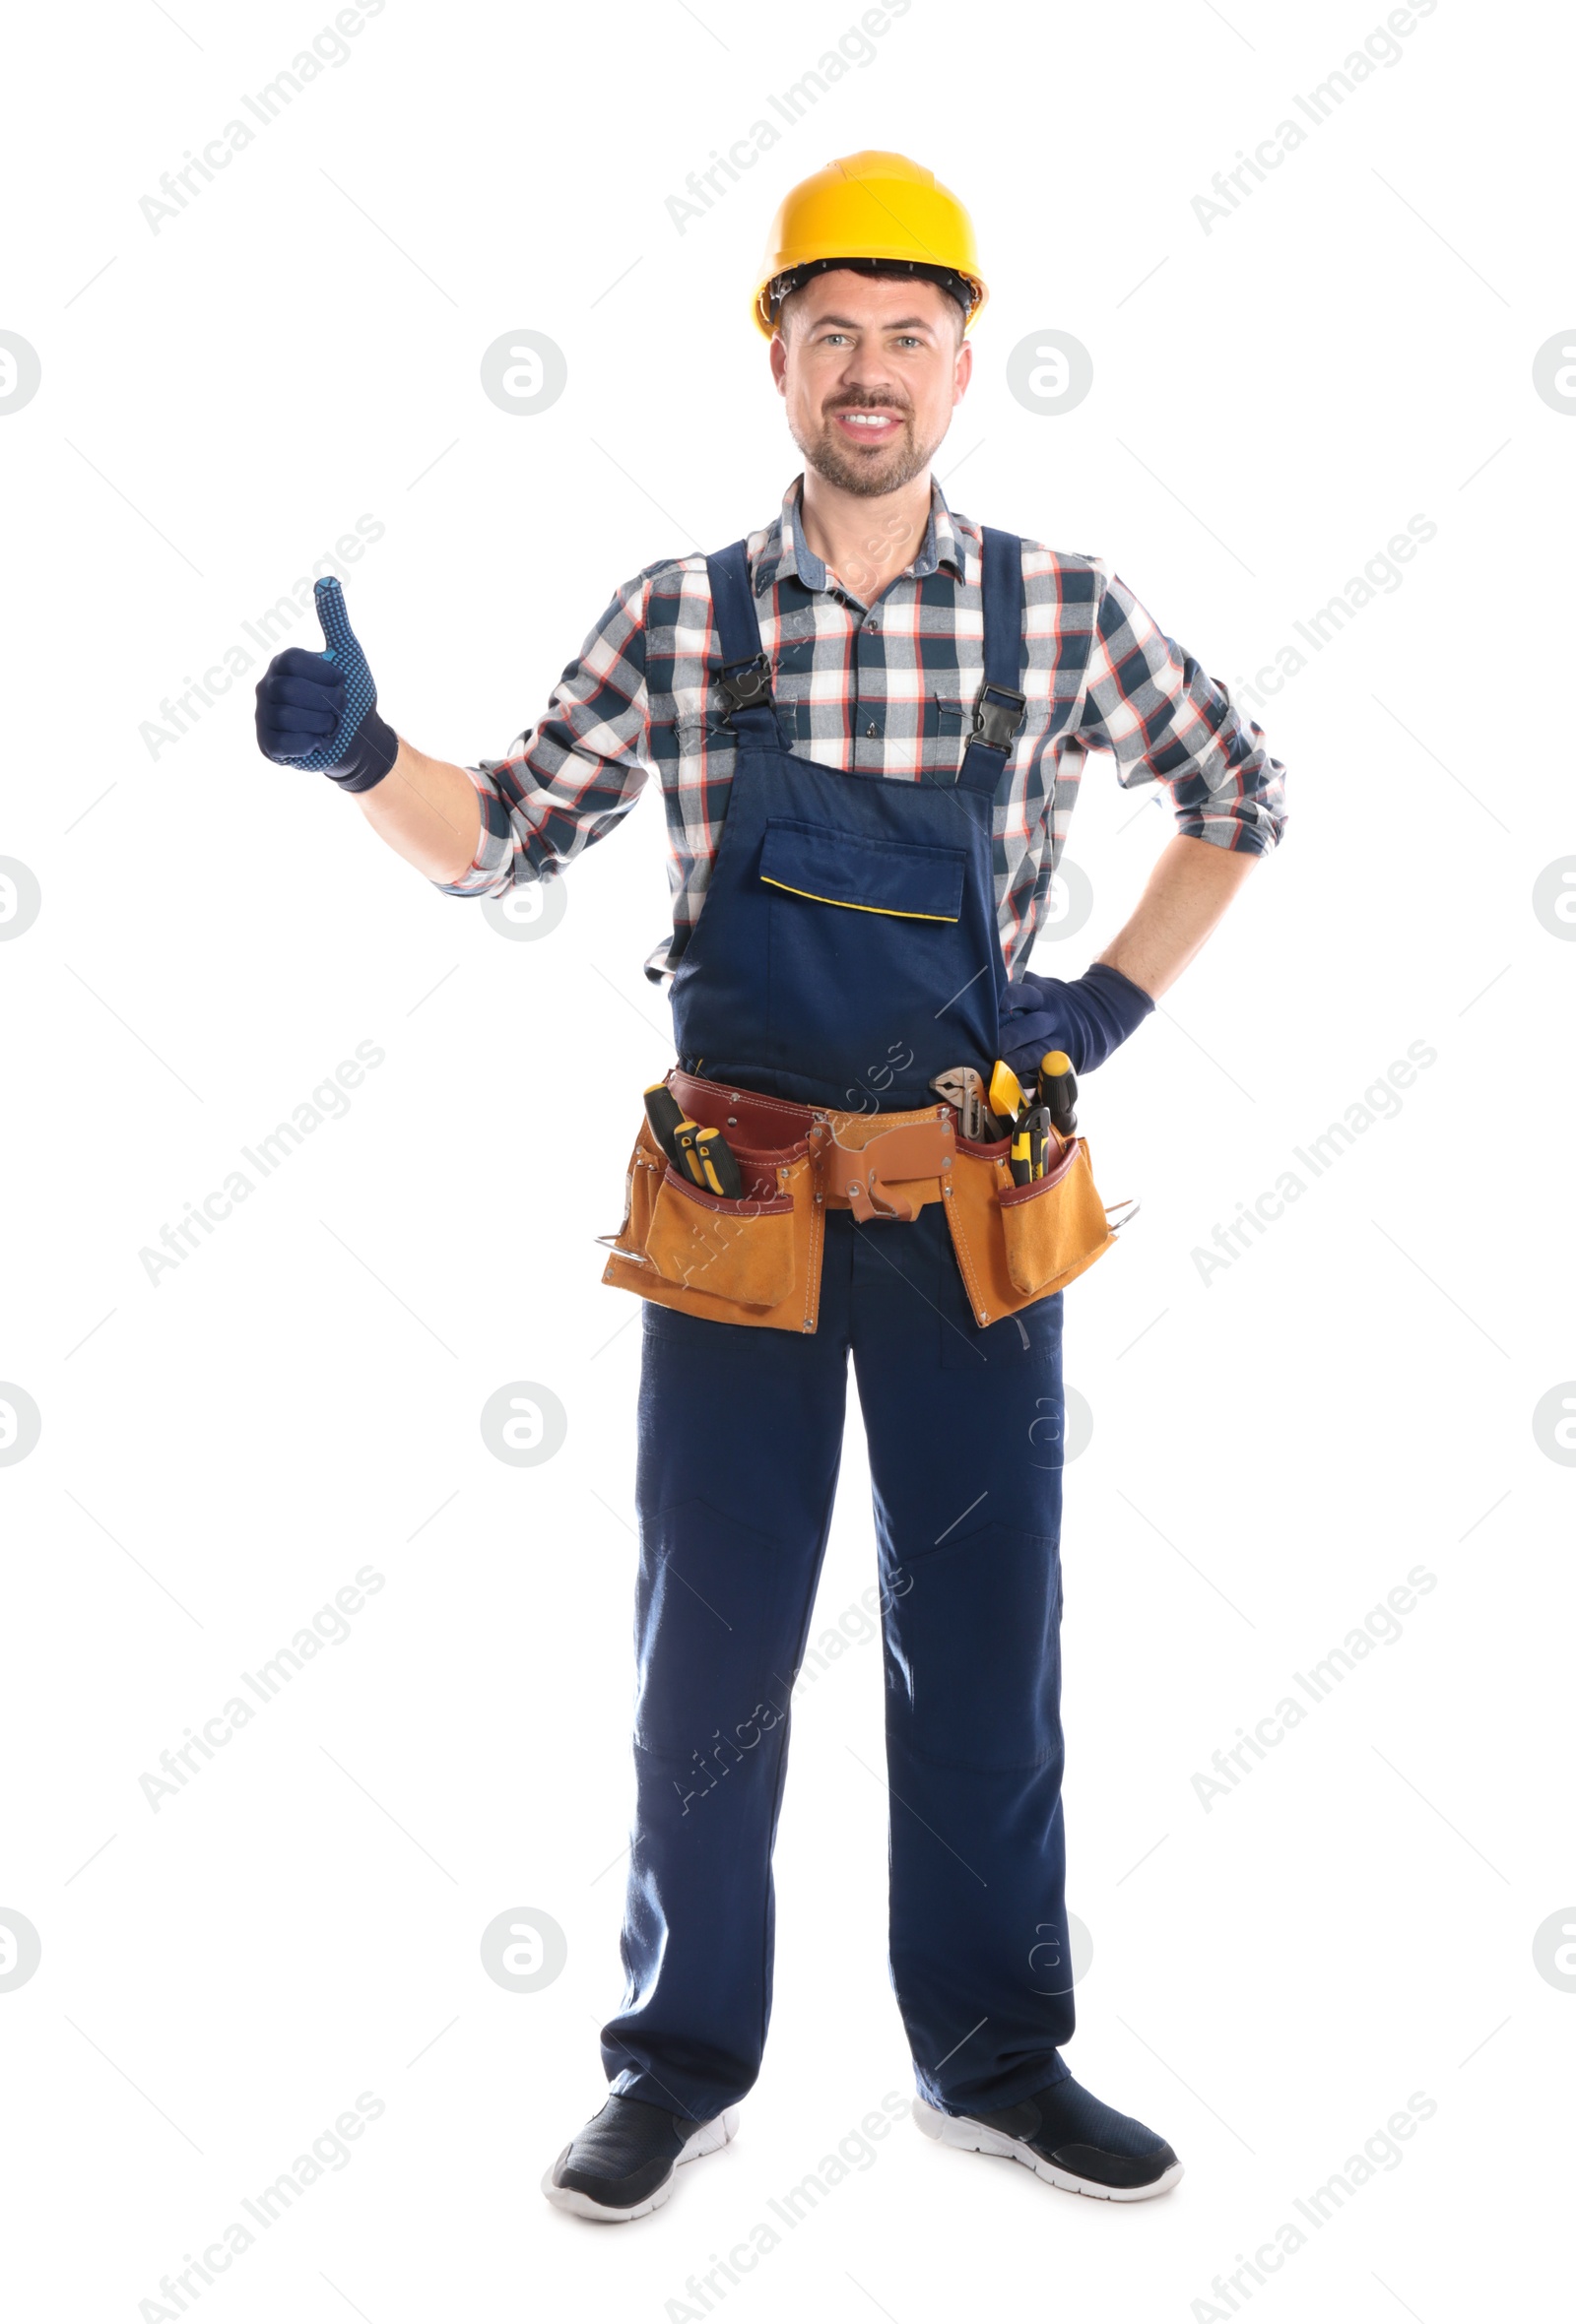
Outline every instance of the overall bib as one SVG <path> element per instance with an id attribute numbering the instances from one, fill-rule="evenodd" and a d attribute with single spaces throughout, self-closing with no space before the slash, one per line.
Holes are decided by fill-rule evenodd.
<path id="1" fill-rule="evenodd" d="M 851 1353 L 869 1448 L 877 1523 L 889 1804 L 889 1964 L 922 2096 L 945 2111 L 977 2112 L 1016 2103 L 1067 2073 L 1057 2051 L 1075 2024 L 1064 1904 L 1060 1703 L 1061 1293 L 981 1329 L 969 1311 L 939 1200 L 901 1224 L 827 1212 L 819 1326 L 802 1337 L 646 1306 L 639 1403 L 636 1806 L 624 1935 L 625 2003 L 602 2035 L 613 2090 L 704 2120 L 740 2098 L 757 2076 L 770 2007 L 774 1917 L 771 1866 L 794 1685 L 855 1686 L 875 1625 L 856 1607 L 808 1637 L 836 1485 Z M 687 1072 L 810 1106 L 886 1113 L 935 1105 L 931 1076 L 959 1064 L 990 1073 L 1006 978 L 995 906 L 993 804 L 1022 714 L 1020 544 L 987 529 L 983 553 L 984 681 L 959 773 L 915 783 L 834 769 L 792 753 L 778 733 L 743 543 L 708 558 L 728 718 L 740 745 L 722 835 L 700 917 L 673 981 L 676 1047 Z"/>

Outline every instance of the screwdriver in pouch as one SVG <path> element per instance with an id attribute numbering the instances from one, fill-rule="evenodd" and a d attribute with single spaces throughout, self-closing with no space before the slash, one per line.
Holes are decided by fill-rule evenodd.
<path id="1" fill-rule="evenodd" d="M 686 1169 L 677 1140 L 676 1132 L 684 1118 L 682 1110 L 666 1082 L 661 1081 L 645 1088 L 643 1099 L 646 1116 L 653 1136 L 668 1158 L 682 1171 Z"/>
<path id="2" fill-rule="evenodd" d="M 679 1158 L 676 1166 L 682 1175 L 697 1186 L 709 1189 L 703 1163 L 697 1150 L 697 1142 L 702 1130 L 697 1123 L 682 1117 L 673 1130 Z"/>
<path id="3" fill-rule="evenodd" d="M 1041 1105 L 1047 1109 L 1051 1126 L 1061 1138 L 1071 1137 L 1076 1130 L 1077 1083 L 1070 1058 L 1063 1051 L 1049 1051 L 1040 1060 L 1038 1079 L 1038 1094 Z"/>
<path id="4" fill-rule="evenodd" d="M 720 1130 L 708 1128 L 699 1130 L 694 1140 L 693 1153 L 703 1172 L 703 1183 L 712 1194 L 731 1199 L 742 1199 L 744 1193 L 743 1181 L 737 1161 Z"/>
<path id="5" fill-rule="evenodd" d="M 737 1162 L 721 1131 L 682 1118 L 674 1131 L 681 1159 L 679 1167 L 693 1184 L 707 1192 L 733 1199 L 742 1199 L 744 1189 Z"/>

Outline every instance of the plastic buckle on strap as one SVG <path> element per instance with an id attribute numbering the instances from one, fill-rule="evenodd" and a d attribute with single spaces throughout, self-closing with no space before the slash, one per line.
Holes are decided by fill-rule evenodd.
<path id="1" fill-rule="evenodd" d="M 718 683 L 726 706 L 720 716 L 723 727 L 731 726 L 733 713 L 770 703 L 770 665 L 762 652 L 747 665 L 719 673 Z"/>
<path id="2" fill-rule="evenodd" d="M 1024 721 L 1026 698 L 1021 692 L 987 681 L 983 682 L 976 704 L 969 740 L 1005 753 L 1010 749 Z"/>

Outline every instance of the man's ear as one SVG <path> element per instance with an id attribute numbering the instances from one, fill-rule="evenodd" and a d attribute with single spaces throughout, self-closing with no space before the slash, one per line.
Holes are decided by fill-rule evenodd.
<path id="1" fill-rule="evenodd" d="M 971 379 L 973 364 L 973 350 L 971 342 L 965 339 L 959 347 L 954 377 L 954 406 L 961 402 Z"/>
<path id="2" fill-rule="evenodd" d="M 787 352 L 780 329 L 772 338 L 769 351 L 771 372 L 779 394 L 786 394 L 785 384 L 787 363 Z"/>

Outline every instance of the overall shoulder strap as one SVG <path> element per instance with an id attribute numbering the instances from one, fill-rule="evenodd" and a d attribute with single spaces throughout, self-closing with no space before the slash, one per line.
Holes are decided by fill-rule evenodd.
<path id="1" fill-rule="evenodd" d="M 982 528 L 983 681 L 976 702 L 968 745 L 958 779 L 960 787 L 993 793 L 1024 718 L 1025 697 L 1021 689 L 1024 601 L 1020 538 L 989 527 Z"/>
<path id="2" fill-rule="evenodd" d="M 1018 682 L 1021 672 L 1024 600 L 1020 538 L 989 527 L 983 528 L 982 583 L 985 685 L 1006 693 L 1021 705 Z"/>
<path id="3" fill-rule="evenodd" d="M 705 557 L 715 621 L 720 634 L 722 663 L 725 670 L 760 655 L 761 648 L 745 541 L 741 540 Z"/>
<path id="4" fill-rule="evenodd" d="M 714 617 L 720 640 L 721 667 L 717 680 L 724 699 L 723 724 L 732 728 L 740 718 L 745 723 L 736 731 L 774 742 L 778 740 L 771 708 L 770 671 L 762 649 L 745 541 L 741 540 L 706 557 Z"/>

